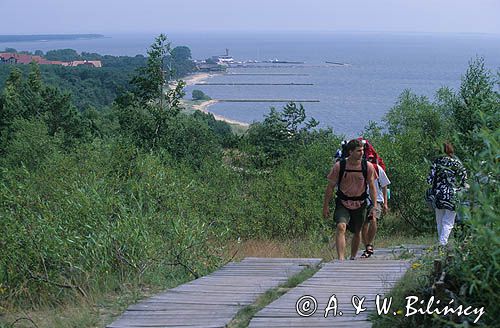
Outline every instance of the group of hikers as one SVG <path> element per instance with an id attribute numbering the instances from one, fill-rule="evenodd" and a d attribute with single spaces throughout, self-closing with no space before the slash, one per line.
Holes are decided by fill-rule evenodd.
<path id="1" fill-rule="evenodd" d="M 369 142 L 361 138 L 342 143 L 342 149 L 337 152 L 335 162 L 327 178 L 328 182 L 323 200 L 323 218 L 330 220 L 330 201 L 336 188 L 335 209 L 333 214 L 336 230 L 336 248 L 339 261 L 345 259 L 346 235 L 347 230 L 353 233 L 351 244 L 350 260 L 355 260 L 361 241 L 365 248 L 361 257 L 368 258 L 374 254 L 374 240 L 377 229 L 377 221 L 389 210 L 388 203 L 388 188 L 390 181 L 387 176 L 385 164 Z M 427 181 L 432 185 L 425 197 L 431 204 L 435 211 L 439 244 L 445 247 L 455 222 L 456 213 L 454 200 L 457 192 L 461 188 L 466 187 L 466 172 L 462 164 L 454 155 L 454 148 L 449 142 L 443 145 L 445 155 L 437 158 L 433 163 Z"/>

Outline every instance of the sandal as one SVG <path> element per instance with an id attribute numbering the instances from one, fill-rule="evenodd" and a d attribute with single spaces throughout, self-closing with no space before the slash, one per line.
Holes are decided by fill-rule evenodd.
<path id="1" fill-rule="evenodd" d="M 367 244 L 365 250 L 361 256 L 363 258 L 368 258 L 372 256 L 374 252 L 373 245 L 369 244 Z"/>

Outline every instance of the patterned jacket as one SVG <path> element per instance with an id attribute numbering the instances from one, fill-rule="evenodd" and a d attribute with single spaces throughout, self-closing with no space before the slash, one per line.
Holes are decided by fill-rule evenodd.
<path id="1" fill-rule="evenodd" d="M 460 189 L 460 188 L 465 186 L 465 182 L 467 178 L 467 175 L 463 164 L 455 157 L 444 156 L 436 159 L 432 164 L 430 173 L 427 179 L 427 182 L 432 185 L 433 192 L 436 198 L 436 208 L 441 209 L 455 210 L 455 200 L 456 194 Z"/>

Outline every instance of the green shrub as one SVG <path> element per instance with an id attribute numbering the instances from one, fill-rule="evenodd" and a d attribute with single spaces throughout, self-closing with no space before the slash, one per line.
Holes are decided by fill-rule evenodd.
<path id="1" fill-rule="evenodd" d="M 192 91 L 192 99 L 195 100 L 211 100 L 211 98 L 202 91 L 196 89 Z"/>
<path id="2" fill-rule="evenodd" d="M 262 123 L 255 123 L 250 126 L 245 141 L 248 144 L 246 150 L 254 157 L 254 164 L 258 167 L 269 167 L 275 165 L 288 156 L 292 156 L 298 148 L 306 143 L 308 139 L 308 134 L 319 124 L 315 119 L 311 118 L 307 121 L 304 107 L 291 102 L 284 107 L 282 111 L 278 111 L 273 107 Z"/>
<path id="3" fill-rule="evenodd" d="M 470 189 L 463 195 L 464 199 L 463 205 L 459 210 L 459 214 L 464 221 L 465 237 L 457 241 L 456 248 L 456 255 L 450 267 L 450 287 L 458 296 L 460 303 L 478 308 L 484 306 L 486 314 L 480 319 L 480 326 L 489 326 L 494 324 L 497 319 L 495 315 L 498 311 L 500 299 L 498 292 L 500 288 L 500 231 L 498 219 L 500 215 L 500 195 L 498 188 L 500 173 L 499 158 L 500 150 L 500 128 L 491 129 L 487 126 L 492 122 L 499 122 L 500 116 L 498 112 L 483 115 L 479 114 L 484 126 L 470 136 L 481 145 L 481 150 L 468 162 L 473 175 L 470 180 Z"/>
<path id="4" fill-rule="evenodd" d="M 142 279 L 181 268 L 186 276 L 198 276 L 213 270 L 218 264 L 218 244 L 212 240 L 223 240 L 227 229 L 215 229 L 203 214 L 192 208 L 185 187 L 190 185 L 194 172 L 189 168 L 178 167 L 166 157 L 162 160 L 129 147 L 96 143 L 92 145 L 83 145 L 70 155 L 55 152 L 49 155 L 37 168 L 30 171 L 23 167 L 2 169 L 3 182 L 0 186 L 1 221 L 0 228 L 3 232 L 0 239 L 0 282 L 8 294 L 6 300 L 22 302 L 57 301 L 65 294 L 84 293 L 100 283 L 110 275 L 116 275 L 123 281 Z"/>

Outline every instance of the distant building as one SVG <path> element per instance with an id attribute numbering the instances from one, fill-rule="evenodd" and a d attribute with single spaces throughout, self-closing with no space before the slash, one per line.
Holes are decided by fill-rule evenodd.
<path id="1" fill-rule="evenodd" d="M 200 63 L 196 63 L 196 66 L 198 70 L 207 72 L 210 71 L 220 71 L 224 70 L 222 66 L 218 64 L 205 63 L 201 62 Z"/>
<path id="2" fill-rule="evenodd" d="M 39 64 L 52 65 L 60 65 L 65 66 L 74 67 L 82 65 L 87 66 L 99 68 L 103 66 L 100 60 L 93 61 L 89 61 L 85 60 L 83 61 L 73 61 L 69 62 L 59 61 L 50 61 L 45 59 L 40 56 L 36 56 L 24 54 L 14 53 L 0 53 L 0 64 L 28 64 L 33 61 Z"/>
<path id="3" fill-rule="evenodd" d="M 34 56 L 25 54 L 11 53 L 0 53 L 0 62 L 2 63 L 13 64 L 28 64 L 34 61 L 40 64 L 47 64 L 50 62 L 39 56 Z"/>
<path id="4" fill-rule="evenodd" d="M 97 60 L 91 61 L 83 60 L 85 61 L 77 61 L 67 62 L 64 64 L 62 65 L 67 66 L 73 67 L 80 66 L 86 66 L 99 68 L 103 66 L 102 65 L 101 61 Z"/>
<path id="5" fill-rule="evenodd" d="M 235 61 L 233 57 L 229 55 L 229 49 L 226 48 L 226 54 L 224 55 L 214 56 L 211 58 L 212 60 L 220 65 L 227 65 L 233 63 L 235 63 Z"/>

